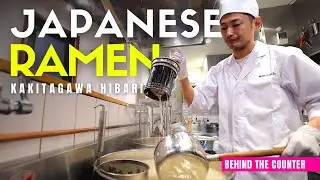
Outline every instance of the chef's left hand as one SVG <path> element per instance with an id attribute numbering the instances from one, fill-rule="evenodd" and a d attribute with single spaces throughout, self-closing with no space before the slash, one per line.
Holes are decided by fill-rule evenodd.
<path id="1" fill-rule="evenodd" d="M 283 156 L 320 156 L 320 130 L 317 129 L 309 125 L 305 125 L 301 127 L 296 131 L 290 134 L 285 138 L 279 144 L 273 147 L 286 147 L 282 155 Z"/>

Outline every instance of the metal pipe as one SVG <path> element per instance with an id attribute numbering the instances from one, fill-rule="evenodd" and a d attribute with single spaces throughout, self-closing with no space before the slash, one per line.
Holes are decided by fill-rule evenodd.
<path id="1" fill-rule="evenodd" d="M 102 110 L 100 111 L 99 122 L 98 134 L 97 151 L 96 158 L 99 162 L 102 155 L 104 148 L 104 142 L 106 121 L 106 117 L 105 115 L 106 111 L 105 110 L 105 106 L 102 104 L 100 104 L 94 107 L 95 108 L 96 108 L 100 106 L 102 107 Z M 100 162 L 97 163 L 100 164 Z"/>
<path id="2" fill-rule="evenodd" d="M 139 112 L 139 131 L 141 131 L 141 112 Z"/>

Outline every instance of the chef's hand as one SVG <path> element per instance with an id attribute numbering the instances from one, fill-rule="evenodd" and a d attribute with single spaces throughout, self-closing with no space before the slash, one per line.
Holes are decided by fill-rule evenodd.
<path id="1" fill-rule="evenodd" d="M 177 48 L 174 48 L 170 50 L 170 56 L 169 54 L 170 58 L 172 58 L 178 60 L 180 63 L 180 71 L 178 72 L 178 76 L 179 80 L 181 80 L 187 77 L 188 77 L 188 73 L 186 65 L 186 60 L 181 50 Z"/>
<path id="2" fill-rule="evenodd" d="M 273 147 L 286 147 L 282 155 L 283 156 L 320 156 L 320 130 L 317 129 L 309 125 L 305 125 L 301 127 L 296 131 L 290 134 L 277 145 Z"/>

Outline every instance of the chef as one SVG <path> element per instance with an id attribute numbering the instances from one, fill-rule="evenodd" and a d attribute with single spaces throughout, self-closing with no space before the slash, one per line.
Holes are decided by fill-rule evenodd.
<path id="1" fill-rule="evenodd" d="M 178 75 L 182 88 L 185 101 L 191 112 L 200 112 L 204 110 L 210 110 L 213 105 L 219 105 L 219 148 L 218 153 L 235 152 L 252 150 L 269 149 L 275 147 L 286 147 L 283 156 L 320 156 L 320 67 L 309 58 L 298 48 L 270 45 L 254 40 L 254 34 L 262 25 L 262 20 L 259 16 L 259 8 L 256 0 L 220 0 L 220 18 L 221 32 L 224 40 L 233 53 L 228 57 L 209 69 L 208 73 L 203 83 L 194 89 L 189 82 L 185 58 L 180 50 L 176 50 L 170 53 L 171 57 L 181 60 L 181 69 Z M 262 172 L 236 172 L 235 179 L 241 180 L 271 180 L 275 179 L 302 180 L 307 180 L 307 173 L 301 172 L 280 173 Z M 305 126 L 300 117 L 301 107 L 307 111 L 309 120 Z"/>

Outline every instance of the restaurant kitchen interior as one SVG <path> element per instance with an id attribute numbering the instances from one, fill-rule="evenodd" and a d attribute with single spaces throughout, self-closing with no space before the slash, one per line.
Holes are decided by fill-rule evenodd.
<path id="1" fill-rule="evenodd" d="M 138 74 L 134 77 L 96 77 L 95 68 L 95 63 L 85 64 L 77 63 L 77 77 L 63 77 L 56 73 L 48 73 L 44 76 L 27 79 L 10 76 L 10 44 L 17 43 L 27 43 L 38 50 L 39 55 L 33 68 L 39 67 L 41 57 L 50 43 L 54 43 L 58 46 L 57 52 L 62 55 L 67 53 L 65 45 L 70 43 L 86 55 L 101 44 L 114 44 L 119 43 L 132 44 L 150 59 L 152 58 L 151 46 L 156 43 L 160 44 L 160 56 L 168 56 L 170 49 L 178 47 L 184 52 L 192 85 L 196 87 L 206 75 L 209 69 L 231 54 L 231 50 L 226 46 L 222 38 L 204 38 L 203 28 L 204 24 L 203 14 L 205 9 L 218 8 L 219 0 L 166 0 L 162 1 L 146 0 L 52 0 L 43 1 L 37 0 L 11 0 L 2 3 L 0 7 L 1 16 L 0 21 L 0 135 L 0 179 L 44 179 L 49 180 L 63 179 L 76 180 L 93 178 L 94 166 L 97 156 L 125 150 L 132 150 L 155 146 L 159 139 L 155 138 L 163 136 L 159 103 L 149 98 L 138 89 L 137 94 L 127 93 L 98 93 L 100 83 L 127 83 L 146 84 L 151 71 L 143 64 L 138 64 Z M 256 32 L 256 39 L 274 45 L 298 47 L 315 62 L 320 65 L 320 21 L 320 0 L 258 0 L 260 7 L 260 14 L 263 20 L 263 27 L 260 32 Z M 36 29 L 42 27 L 46 18 L 53 8 L 67 33 L 70 29 L 70 9 L 77 8 L 87 10 L 93 18 L 93 24 L 89 31 L 74 38 L 69 38 L 62 40 L 54 36 L 50 36 L 42 41 L 37 38 L 37 32 L 28 38 L 22 39 L 17 38 L 9 31 L 13 26 L 22 29 L 27 25 L 21 10 L 30 8 L 36 10 Z M 215 153 L 218 138 L 219 122 L 217 106 L 200 114 L 191 114 L 185 107 L 180 85 L 176 79 L 170 98 L 171 122 L 182 123 L 189 127 L 195 135 L 204 136 L 215 140 L 210 141 L 202 140 L 201 143 L 207 153 Z M 104 35 L 100 38 L 93 38 L 107 10 L 111 10 L 122 32 L 126 32 L 126 14 L 127 8 L 142 20 L 146 20 L 146 9 L 154 9 L 154 39 L 138 27 L 134 29 L 135 34 L 134 38 L 118 38 L 114 35 Z M 28 80 L 31 83 L 91 83 L 94 93 L 74 94 L 32 94 L 22 95 L 10 93 L 10 84 Z M 178 38 L 158 38 L 159 26 L 159 9 L 175 9 L 177 22 L 170 31 L 178 32 Z M 181 36 L 181 32 L 191 28 L 179 21 L 182 11 L 189 8 L 196 10 L 197 14 L 192 18 L 199 23 L 200 31 L 196 38 L 188 39 Z M 115 69 L 129 69 L 129 63 L 115 63 Z M 309 173 L 309 180 L 319 179 L 320 175 L 316 173 Z M 120 51 L 116 55 L 128 56 L 128 50 Z M 219 31 L 219 26 L 213 26 L 211 31 Z M 22 53 L 19 61 L 23 62 L 25 57 Z M 302 115 L 302 120 L 306 122 L 306 115 Z M 79 19 L 80 25 L 84 23 L 83 19 Z M 69 65 L 64 61 L 64 67 Z M 9 112 L 8 107 L 18 107 L 12 108 Z"/>

